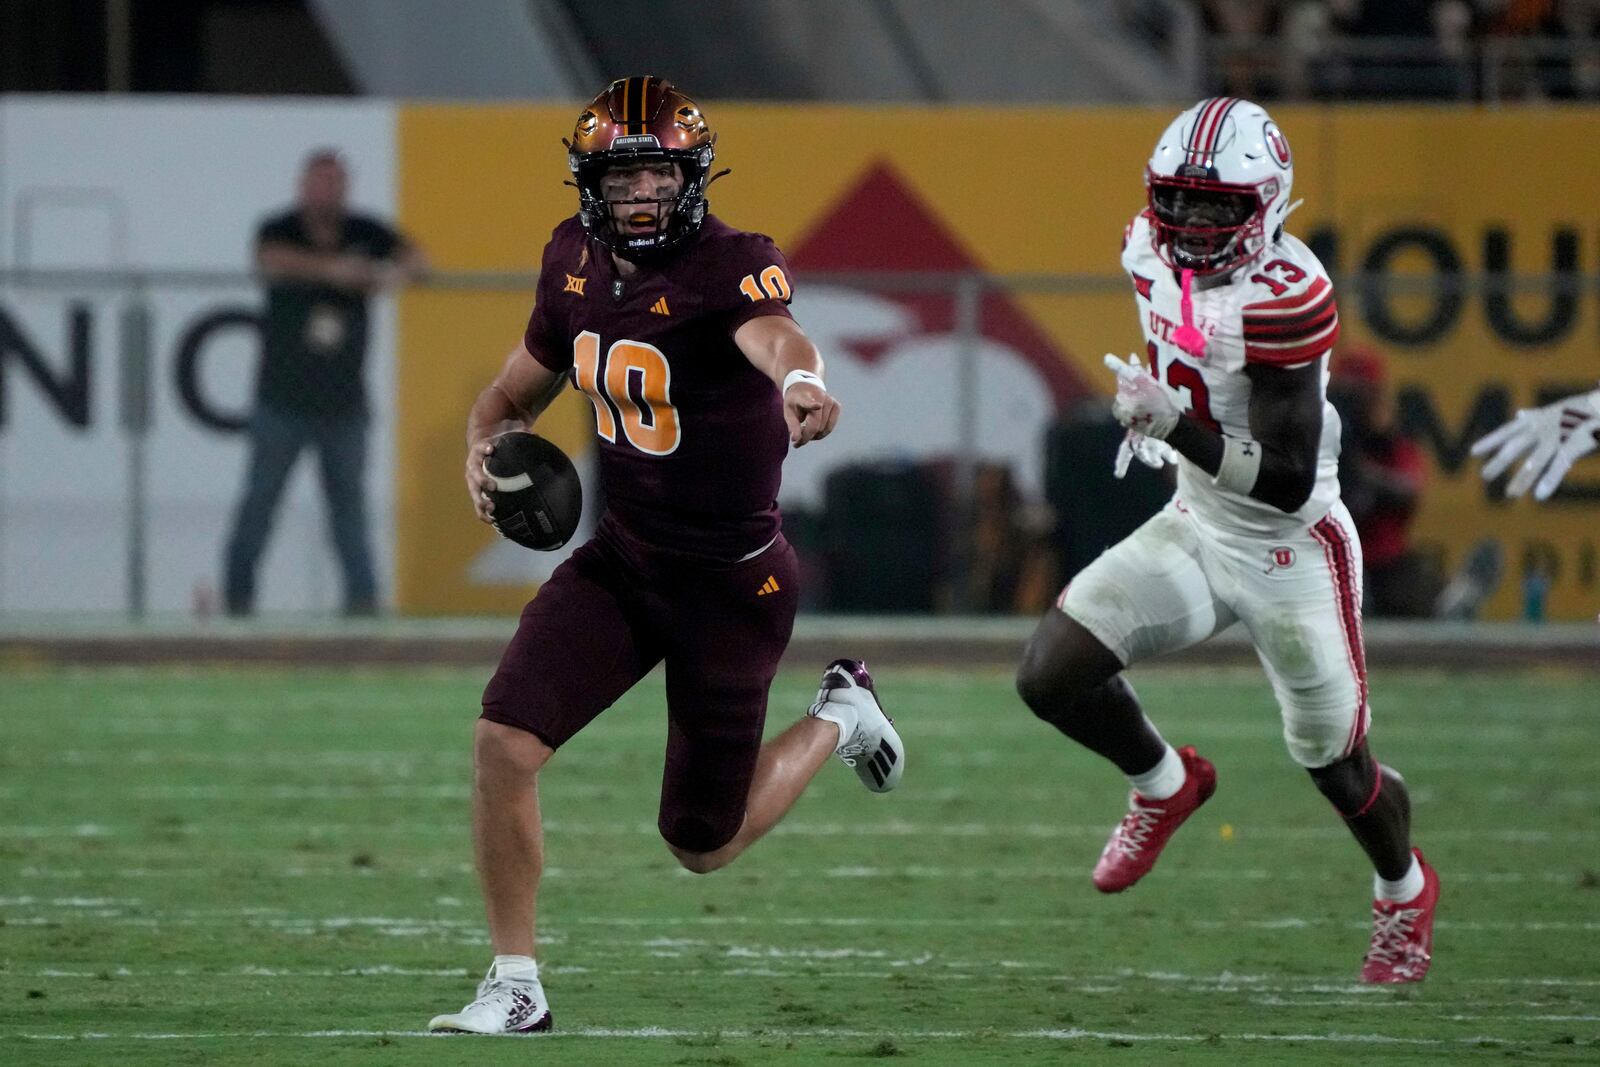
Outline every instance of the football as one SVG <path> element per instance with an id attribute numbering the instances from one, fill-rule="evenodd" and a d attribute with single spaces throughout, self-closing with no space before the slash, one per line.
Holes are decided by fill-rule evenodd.
<path id="1" fill-rule="evenodd" d="M 484 460 L 484 471 L 496 486 L 488 493 L 493 506 L 493 526 L 503 536 L 527 548 L 542 551 L 556 550 L 568 542 L 578 527 L 582 509 L 582 489 L 578 474 L 568 457 L 554 444 L 532 433 L 512 430 L 493 439 L 493 452 Z"/>

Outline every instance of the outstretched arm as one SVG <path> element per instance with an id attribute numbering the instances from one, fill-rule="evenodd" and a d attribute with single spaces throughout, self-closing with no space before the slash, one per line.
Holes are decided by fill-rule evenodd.
<path id="1" fill-rule="evenodd" d="M 1519 497 L 1533 485 L 1535 498 L 1542 501 L 1551 496 L 1570 467 L 1579 459 L 1600 447 L 1600 388 L 1540 408 L 1519 410 L 1513 419 L 1474 443 L 1470 451 L 1475 457 L 1493 453 L 1482 469 L 1483 479 L 1492 480 L 1502 474 L 1520 457 L 1527 453 L 1527 458 L 1505 490 L 1508 497 Z"/>
<path id="2" fill-rule="evenodd" d="M 734 342 L 751 363 L 769 377 L 783 393 L 784 413 L 793 447 L 826 437 L 836 426 L 841 410 L 839 401 L 828 394 L 822 380 L 823 363 L 816 347 L 792 319 L 778 315 L 761 315 L 740 325 L 733 335 Z"/>

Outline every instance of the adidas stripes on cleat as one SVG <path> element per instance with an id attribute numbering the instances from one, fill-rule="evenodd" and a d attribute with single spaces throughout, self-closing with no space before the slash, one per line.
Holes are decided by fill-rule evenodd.
<path id="1" fill-rule="evenodd" d="M 873 680 L 863 662 L 839 658 L 825 669 L 817 699 L 808 711 L 810 716 L 827 720 L 838 726 L 840 741 L 836 749 L 838 757 L 852 768 L 869 791 L 881 793 L 891 791 L 899 784 L 904 768 L 904 746 L 891 720 L 883 712 L 876 696 Z"/>

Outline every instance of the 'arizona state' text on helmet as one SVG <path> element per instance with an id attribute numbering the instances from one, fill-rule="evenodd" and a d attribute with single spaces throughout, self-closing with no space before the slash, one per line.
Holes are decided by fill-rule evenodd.
<path id="1" fill-rule="evenodd" d="M 1157 255 L 1170 266 L 1209 275 L 1233 270 L 1256 257 L 1279 236 L 1290 208 L 1293 162 L 1286 137 L 1263 108 L 1243 99 L 1220 97 L 1203 100 L 1181 113 L 1162 134 L 1147 165 L 1146 177 Z"/>
<path id="2" fill-rule="evenodd" d="M 653 75 L 618 79 L 589 103 L 579 116 L 571 141 L 567 142 L 569 165 L 580 195 L 580 218 L 587 231 L 604 245 L 625 258 L 647 258 L 674 245 L 698 231 L 707 209 L 705 192 L 714 155 L 715 136 L 695 102 L 666 81 Z M 601 179 L 609 168 L 620 164 L 663 162 L 675 163 L 682 169 L 683 183 L 663 224 L 652 233 L 619 232 L 601 188 Z M 653 201 L 664 210 L 669 202 Z"/>

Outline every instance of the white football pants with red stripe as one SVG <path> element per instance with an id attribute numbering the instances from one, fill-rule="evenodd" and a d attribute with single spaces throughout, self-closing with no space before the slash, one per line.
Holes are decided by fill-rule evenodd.
<path id="1" fill-rule="evenodd" d="M 1199 519 L 1176 497 L 1163 510 L 1076 575 L 1059 597 L 1056 605 L 1098 638 L 1125 666 L 1200 643 L 1238 621 L 1245 626 L 1270 680 L 1281 710 L 1285 742 L 1294 761 L 1308 768 L 1323 767 L 1347 755 L 1365 735 L 1370 715 L 1361 627 L 1362 553 L 1350 516 L 1340 501 L 1316 524 L 1269 539 L 1221 531 Z"/>

